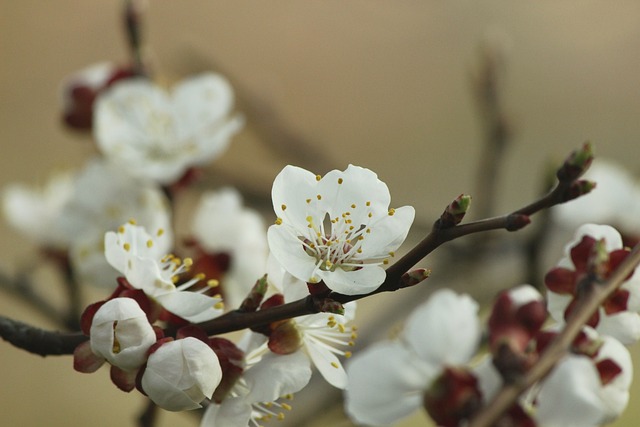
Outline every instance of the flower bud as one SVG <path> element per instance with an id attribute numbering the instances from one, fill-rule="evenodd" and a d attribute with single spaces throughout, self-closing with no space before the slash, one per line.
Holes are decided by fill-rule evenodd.
<path id="1" fill-rule="evenodd" d="M 182 339 L 168 342 L 160 346 L 149 356 L 146 368 L 141 380 L 142 389 L 155 404 L 169 411 L 177 411 L 197 409 L 201 407 L 200 403 L 207 398 L 211 398 L 222 377 L 222 372 L 218 358 L 210 346 L 192 336 Z"/>
<path id="2" fill-rule="evenodd" d="M 592 144 L 587 141 L 580 149 L 576 150 L 569 155 L 562 166 L 557 170 L 557 176 L 560 181 L 573 181 L 575 180 L 585 173 L 591 164 L 594 158 L 594 154 Z"/>
<path id="3" fill-rule="evenodd" d="M 450 228 L 460 223 L 464 217 L 470 205 L 471 200 L 471 196 L 467 195 L 461 194 L 448 205 L 435 225 L 435 228 L 441 229 Z"/>
<path id="4" fill-rule="evenodd" d="M 113 365 L 125 370 L 133 370 L 141 366 L 146 360 L 147 351 L 156 341 L 156 334 L 152 326 L 148 321 L 146 314 L 132 298 L 115 298 L 102 305 L 95 314 L 91 323 L 90 334 L 91 349 L 95 354 L 104 358 Z"/>

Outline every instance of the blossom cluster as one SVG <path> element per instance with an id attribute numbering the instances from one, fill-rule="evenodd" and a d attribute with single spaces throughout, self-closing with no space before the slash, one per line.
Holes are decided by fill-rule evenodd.
<path id="1" fill-rule="evenodd" d="M 34 241 L 62 269 L 67 279 L 111 290 L 111 294 L 85 308 L 79 323 L 86 340 L 74 348 L 74 369 L 89 374 L 109 364 L 111 381 L 123 392 L 140 391 L 156 405 L 172 412 L 205 408 L 201 426 L 256 426 L 270 418 L 283 419 L 291 407 L 290 398 L 309 384 L 313 367 L 329 384 L 345 392 L 347 413 L 357 424 L 388 425 L 423 407 L 439 426 L 464 426 L 506 385 L 517 383 L 541 360 L 579 305 L 600 283 L 608 279 L 630 253 L 619 233 L 611 226 L 589 224 L 580 227 L 559 263 L 545 275 L 546 296 L 528 284 L 499 293 L 484 326 L 479 317 L 479 306 L 470 296 L 440 289 L 411 314 L 397 339 L 376 344 L 353 357 L 357 336 L 355 299 L 375 293 L 393 281 L 412 287 L 428 277 L 425 269 L 389 274 L 391 266 L 414 221 L 415 211 L 412 206 L 392 207 L 389 187 L 370 169 L 353 165 L 321 175 L 288 164 L 276 175 L 271 192 L 275 221 L 266 229 L 260 214 L 244 206 L 240 193 L 231 187 L 205 192 L 187 220 L 190 228 L 184 237 L 174 229 L 177 195 L 197 178 L 199 168 L 219 157 L 243 126 L 243 116 L 233 113 L 234 94 L 226 78 L 212 72 L 186 79 L 167 91 L 139 68 L 99 63 L 68 78 L 62 91 L 64 123 L 72 129 L 91 133 L 99 153 L 79 173 L 55 175 L 41 192 L 22 185 L 9 186 L 3 193 L 4 214 L 12 225 Z M 499 425 L 535 426 L 595 426 L 614 420 L 627 405 L 633 367 L 626 346 L 640 340 L 640 273 L 633 272 L 593 315 L 550 374 L 532 387 L 500 417 Z M 557 178 L 567 186 L 562 202 L 593 188 L 590 182 L 576 181 L 592 161 L 590 146 L 586 145 L 561 167 Z M 469 206 L 470 196 L 460 195 L 433 226 L 436 232 L 459 226 Z M 223 331 L 247 329 L 235 343 L 215 328 L 244 316 L 259 320 Z M 273 315 L 304 301 L 306 311 L 292 317 Z M 513 230 L 529 223 L 528 215 L 520 214 L 504 228 Z"/>
<path id="2" fill-rule="evenodd" d="M 500 293 L 485 324 L 489 355 L 482 355 L 481 340 L 483 328 L 478 316 L 478 304 L 469 297 L 446 289 L 437 291 L 411 314 L 403 331 L 397 339 L 377 344 L 356 355 L 347 367 L 349 386 L 346 391 L 346 410 L 355 422 L 368 425 L 385 425 L 393 423 L 423 407 L 439 426 L 461 426 L 486 405 L 503 385 L 520 381 L 543 355 L 582 296 L 588 294 L 588 287 L 597 285 L 589 275 L 595 268 L 604 280 L 630 251 L 622 247 L 620 234 L 609 226 L 588 224 L 579 228 L 573 241 L 567 245 L 564 258 L 546 275 L 547 300 L 531 285 L 522 285 Z M 633 303 L 640 296 L 639 275 L 636 271 L 625 280 L 620 289 L 607 300 L 574 341 L 570 351 L 555 367 L 549 376 L 534 386 L 503 415 L 500 422 L 521 426 L 597 426 L 610 422 L 622 413 L 628 402 L 632 371 L 631 357 L 625 346 L 639 340 L 635 319 L 640 309 Z"/>

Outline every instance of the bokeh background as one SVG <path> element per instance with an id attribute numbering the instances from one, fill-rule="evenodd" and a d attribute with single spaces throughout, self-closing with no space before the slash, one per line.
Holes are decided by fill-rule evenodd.
<path id="1" fill-rule="evenodd" d="M 549 166 L 588 139 L 595 143 L 598 156 L 615 160 L 633 172 L 640 171 L 640 1 L 565 0 L 550 2 L 401 0 L 245 1 L 184 0 L 179 2 L 149 1 L 144 19 L 148 58 L 159 79 L 170 82 L 190 74 L 211 69 L 224 73 L 237 88 L 238 110 L 245 112 L 247 127 L 212 166 L 201 188 L 237 183 L 255 207 L 263 209 L 270 222 L 268 194 L 272 180 L 285 163 L 296 163 L 321 173 L 353 163 L 374 169 L 390 187 L 394 206 L 413 204 L 418 214 L 411 241 L 416 241 L 452 198 L 463 192 L 473 194 L 477 179 L 478 160 L 485 146 L 470 81 L 479 59 L 479 48 L 487 39 L 504 48 L 503 99 L 514 133 L 497 174 L 496 213 L 512 209 L 532 200 L 540 191 Z M 66 130 L 60 125 L 59 84 L 66 75 L 93 63 L 105 60 L 127 62 L 119 1 L 58 0 L 54 2 L 0 0 L 0 186 L 12 182 L 44 183 L 53 170 L 77 169 L 96 151 L 89 140 Z M 0 409 L 4 426 L 97 426 L 131 425 L 144 400 L 136 394 L 126 395 L 111 385 L 106 370 L 90 376 L 73 372 L 71 357 L 43 358 L 27 354 L 0 342 Z M 490 262 L 455 275 L 437 271 L 438 260 L 424 262 L 435 270 L 428 287 L 456 286 L 487 300 L 495 291 L 478 285 L 486 282 L 508 286 L 519 284 L 522 262 L 503 255 L 500 263 Z M 379 296 L 364 304 L 363 318 L 358 321 L 365 341 L 391 334 L 414 301 L 430 291 L 421 289 L 390 297 Z M 322 387 L 296 402 L 290 425 L 351 425 L 342 417 L 337 393 Z M 34 247 L 2 222 L 0 226 L 0 269 L 10 273 L 33 262 Z M 0 293 L 0 314 L 50 328 L 47 320 L 16 299 Z M 193 416 L 161 412 L 159 426 L 197 426 Z M 629 410 L 616 425 L 636 426 L 640 390 L 634 390 Z M 45 267 L 38 277 L 56 299 L 55 280 Z M 402 425 L 422 425 L 422 418 L 413 418 Z M 181 210 L 188 213 L 190 198 L 186 197 Z"/>

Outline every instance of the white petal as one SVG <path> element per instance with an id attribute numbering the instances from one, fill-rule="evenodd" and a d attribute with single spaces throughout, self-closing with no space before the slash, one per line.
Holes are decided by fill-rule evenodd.
<path id="1" fill-rule="evenodd" d="M 623 344 L 630 345 L 636 342 L 640 339 L 640 314 L 633 312 L 625 311 L 609 315 L 604 315 L 604 311 L 600 309 L 600 320 L 596 328 L 599 334 L 615 338 L 623 343 Z"/>
<path id="2" fill-rule="evenodd" d="M 555 321 L 562 323 L 564 323 L 564 313 L 567 307 L 574 297 L 571 295 L 565 295 L 556 293 L 548 290 L 546 294 L 547 298 L 547 309 L 550 314 Z"/>
<path id="3" fill-rule="evenodd" d="M 224 119 L 229 113 L 233 105 L 233 91 L 228 81 L 220 75 L 212 73 L 206 73 L 183 81 L 173 88 L 172 100 L 180 126 L 190 133 L 196 133 L 209 124 Z"/>
<path id="4" fill-rule="evenodd" d="M 599 375 L 592 361 L 584 356 L 570 355 L 558 364 L 543 383 L 536 400 L 537 406 L 536 418 L 540 426 L 547 427 L 585 427 L 599 425 L 605 413 L 605 409 L 599 396 L 601 385 Z"/>
<path id="5" fill-rule="evenodd" d="M 315 339 L 307 334 L 303 337 L 306 350 L 313 363 L 324 378 L 328 383 L 337 388 L 344 389 L 347 385 L 347 375 L 340 361 L 336 356 L 336 355 L 323 345 L 315 341 Z"/>
<path id="6" fill-rule="evenodd" d="M 244 398 L 250 402 L 272 402 L 285 395 L 295 393 L 304 388 L 308 383 L 311 377 L 311 371 L 309 361 L 303 353 L 299 351 L 288 355 L 277 355 L 273 353 L 269 353 L 262 358 L 260 362 L 245 371 L 243 377 L 246 381 L 249 387 L 249 394 Z"/>
<path id="7" fill-rule="evenodd" d="M 610 422 L 622 414 L 629 401 L 629 390 L 633 377 L 633 367 L 630 354 L 626 347 L 612 337 L 602 337 L 604 342 L 597 356 L 597 361 L 610 359 L 616 363 L 622 370 L 611 382 L 603 387 L 600 395 L 606 410 L 604 422 Z"/>
<path id="8" fill-rule="evenodd" d="M 224 400 L 221 404 L 211 403 L 207 408 L 200 422 L 200 427 L 243 427 L 248 425 L 251 418 L 252 409 L 250 404 L 246 402 L 243 398 L 237 397 L 234 398 L 230 397 Z"/>
<path id="9" fill-rule="evenodd" d="M 223 313 L 223 309 L 217 309 L 213 306 L 219 302 L 220 299 L 194 292 L 186 291 L 176 291 L 164 294 L 155 297 L 158 302 L 168 311 L 185 319 L 195 323 L 201 322 L 212 319 L 219 316 Z"/>
<path id="10" fill-rule="evenodd" d="M 317 274 L 331 290 L 346 295 L 355 295 L 368 293 L 378 288 L 384 281 L 386 277 L 386 272 L 382 267 L 374 265 L 364 265 L 359 270 L 348 271 L 338 268 L 334 271 L 325 271 L 319 270 Z"/>
<path id="11" fill-rule="evenodd" d="M 477 316 L 478 306 L 476 302 L 467 295 L 459 295 L 447 288 L 434 293 L 427 302 L 418 307 L 410 316 L 404 329 L 403 337 L 407 342 L 425 362 L 439 366 L 446 365 L 460 365 L 468 362 L 477 350 L 481 334 L 480 323 Z"/>
<path id="12" fill-rule="evenodd" d="M 315 258 L 307 254 L 303 249 L 302 242 L 288 233 L 284 225 L 273 225 L 269 227 L 267 234 L 268 243 L 272 254 L 285 270 L 295 277 L 305 282 L 310 281 L 316 268 L 316 262 Z"/>
<path id="13" fill-rule="evenodd" d="M 482 393 L 483 403 L 488 403 L 498 391 L 499 391 L 503 384 L 502 378 L 500 374 L 493 365 L 492 358 L 493 357 L 486 355 L 478 365 L 473 368 L 473 373 L 478 381 L 479 388 Z"/>
<path id="14" fill-rule="evenodd" d="M 390 194 L 387 185 L 378 179 L 376 173 L 368 169 L 353 165 L 349 165 L 345 171 L 334 170 L 326 174 L 318 184 L 318 194 L 322 194 L 322 204 L 325 210 L 329 213 L 331 218 L 339 217 L 346 212 L 350 212 L 350 218 L 356 224 L 364 224 L 368 222 L 368 213 L 373 212 L 386 214 L 390 203 Z"/>
<path id="15" fill-rule="evenodd" d="M 275 178 L 272 189 L 272 199 L 275 214 L 285 222 L 289 224 L 296 230 L 303 230 L 307 228 L 307 224 L 306 220 L 307 216 L 312 216 L 318 221 L 324 220 L 324 213 L 316 206 L 317 198 L 317 185 L 316 176 L 307 170 L 295 166 L 287 165 Z M 306 203 L 308 198 L 311 203 Z"/>
<path id="16" fill-rule="evenodd" d="M 384 217 L 370 225 L 371 233 L 365 236 L 361 246 L 362 252 L 358 258 L 364 259 L 371 257 L 387 257 L 388 253 L 394 251 L 404 242 L 415 217 L 415 209 L 409 205 L 395 209 L 394 215 L 385 214 Z"/>
<path id="17" fill-rule="evenodd" d="M 345 392 L 346 403 L 345 408 L 350 417 L 358 423 L 374 425 L 382 425 L 391 424 L 409 415 L 422 406 L 423 398 L 423 391 L 428 388 L 437 371 L 421 364 L 412 354 L 399 344 L 386 342 L 377 344 L 355 355 L 349 362 L 347 366 L 349 385 Z"/>

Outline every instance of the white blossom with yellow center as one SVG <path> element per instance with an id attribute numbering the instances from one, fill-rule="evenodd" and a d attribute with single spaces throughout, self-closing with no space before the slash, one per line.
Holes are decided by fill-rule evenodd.
<path id="1" fill-rule="evenodd" d="M 230 116 L 233 105 L 233 91 L 227 80 L 218 74 L 207 73 L 182 81 L 169 93 L 149 80 L 142 78 L 127 79 L 116 83 L 109 89 L 99 96 L 96 102 L 94 118 L 94 133 L 100 149 L 109 160 L 120 165 L 135 177 L 151 179 L 162 184 L 170 184 L 179 179 L 189 167 L 209 162 L 219 155 L 227 146 L 232 136 L 240 130 L 244 120 L 239 116 Z"/>
<path id="2" fill-rule="evenodd" d="M 350 164 L 345 171 L 334 170 L 322 177 L 298 167 L 286 166 L 275 179 L 272 190 L 273 205 L 278 219 L 268 230 L 269 248 L 280 264 L 293 276 L 308 283 L 324 282 L 331 290 L 348 295 L 368 293 L 380 286 L 386 277 L 384 268 L 406 237 L 415 215 L 413 207 L 407 206 L 396 209 L 389 209 L 390 197 L 388 187 L 370 170 Z"/>
<path id="3" fill-rule="evenodd" d="M 142 227 L 130 222 L 120 227 L 118 232 L 108 232 L 105 236 L 105 256 L 110 264 L 125 276 L 131 286 L 142 291 L 172 313 L 194 323 L 206 321 L 218 316 L 224 311 L 221 298 L 208 296 L 203 293 L 207 288 L 193 292 L 188 289 L 205 278 L 197 275 L 192 279 L 176 287 L 174 283 L 178 280 L 178 276 L 187 271 L 193 261 L 189 259 L 182 260 L 172 255 L 167 255 L 167 247 L 163 229 L 158 229 L 152 236 Z"/>

